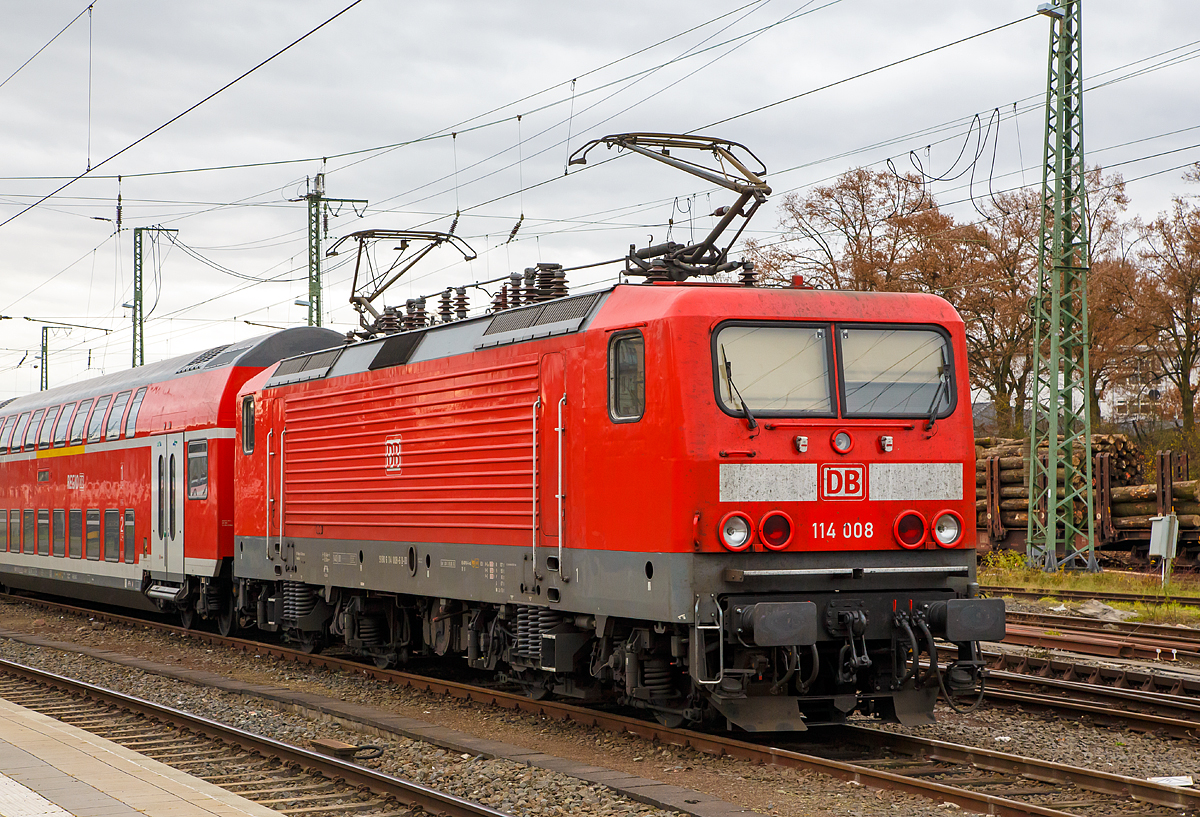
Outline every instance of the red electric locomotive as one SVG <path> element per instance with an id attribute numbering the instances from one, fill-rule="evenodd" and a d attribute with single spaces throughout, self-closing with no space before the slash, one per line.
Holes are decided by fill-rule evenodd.
<path id="1" fill-rule="evenodd" d="M 701 243 L 630 249 L 625 272 L 648 280 L 568 297 L 561 267 L 539 264 L 500 296 L 490 314 L 467 319 L 463 296 L 454 320 L 447 291 L 438 321 L 372 306 L 383 290 L 352 298 L 366 327 L 362 343 L 290 329 L 262 343 L 300 346 L 276 366 L 250 351 L 192 390 L 179 362 L 70 387 L 3 407 L 18 425 L 35 409 L 137 387 L 115 379 L 144 376 L 147 390 L 134 434 L 84 445 L 38 448 L 41 432 L 3 432 L 21 442 L 0 458 L 0 497 L 23 514 L 55 514 L 41 554 L 39 517 L 17 517 L 17 543 L 0 559 L 5 583 L 72 594 L 101 582 L 141 602 L 215 619 L 223 632 L 237 625 L 281 633 L 311 649 L 335 644 L 387 666 L 419 653 L 459 658 L 537 695 L 614 700 L 648 710 L 667 723 L 716 721 L 749 730 L 799 730 L 861 712 L 910 724 L 930 722 L 936 696 L 982 692 L 978 641 L 1004 637 L 1003 602 L 977 598 L 972 530 L 974 455 L 963 324 L 949 303 L 932 296 L 754 286 L 753 270 L 715 242 L 736 217 L 749 218 L 770 191 L 730 142 L 687 136 L 628 134 L 600 140 L 680 167 L 738 192 L 738 199 Z M 134 564 L 58 556 L 59 516 L 76 507 L 134 509 L 128 533 L 114 532 L 115 554 L 132 538 Z M 208 529 L 187 529 L 182 570 L 174 566 L 172 507 L 188 525 L 203 514 L 173 489 L 196 476 L 182 445 L 210 438 L 216 448 L 205 484 L 218 509 Z M 361 262 L 370 239 L 462 242 L 447 234 L 368 231 L 357 235 Z M 741 178 L 702 169 L 679 156 L 694 147 L 713 152 Z M 103 493 L 72 503 L 74 462 L 98 463 L 81 484 Z M 741 271 L 741 284 L 693 283 L 692 277 Z M 949 670 L 939 669 L 938 639 L 958 648 Z M 180 414 L 193 394 L 206 399 L 193 415 Z M 173 440 L 186 472 L 170 471 Z"/>
<path id="2" fill-rule="evenodd" d="M 465 655 L 472 667 L 497 669 L 533 693 L 595 698 L 611 691 L 670 720 L 698 720 L 715 712 L 746 729 L 801 729 L 806 718 L 826 723 L 857 709 L 916 723 L 928 718 L 938 689 L 935 669 L 918 666 L 917 655 L 934 652 L 934 634 L 960 644 L 955 688 L 976 684 L 973 641 L 1003 637 L 1002 602 L 974 599 L 974 553 L 971 532 L 973 449 L 962 323 L 952 308 L 937 297 L 667 283 L 632 285 L 500 311 L 490 317 L 426 327 L 286 361 L 247 382 L 240 395 L 234 564 L 240 616 L 262 629 L 281 629 L 312 647 L 334 640 L 385 664 L 417 651 Z"/>
<path id="3" fill-rule="evenodd" d="M 233 445 L 236 392 L 248 377 L 290 355 L 339 342 L 342 336 L 330 330 L 299 328 L 232 344 L 7 401 L 0 408 L 0 582 L 11 587 L 154 610 L 167 603 L 177 604 L 187 623 L 198 606 L 188 592 L 210 593 L 214 616 L 219 598 L 228 599 L 233 538 Z M 231 622 L 231 608 L 226 602 L 224 619 Z"/>

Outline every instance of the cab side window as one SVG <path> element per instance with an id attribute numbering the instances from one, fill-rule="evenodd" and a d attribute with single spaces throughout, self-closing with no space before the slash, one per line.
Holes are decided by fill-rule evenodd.
<path id="1" fill-rule="evenodd" d="M 248 396 L 243 399 L 242 406 L 242 421 L 241 425 L 242 439 L 242 449 L 245 454 L 249 454 L 253 453 L 255 440 L 255 408 L 253 396 Z"/>
<path id="2" fill-rule="evenodd" d="M 645 408 L 645 349 L 644 338 L 639 331 L 616 334 L 610 341 L 608 361 L 609 411 L 611 419 L 615 422 L 636 422 L 643 416 Z"/>

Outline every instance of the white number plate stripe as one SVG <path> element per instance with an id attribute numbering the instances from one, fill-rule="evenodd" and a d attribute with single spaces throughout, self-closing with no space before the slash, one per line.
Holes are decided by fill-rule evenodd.
<path id="1" fill-rule="evenodd" d="M 923 500 L 958 501 L 964 497 L 964 469 L 962 463 L 871 463 L 869 473 L 869 499 L 878 501 L 895 500 L 919 501 Z"/>
<path id="2" fill-rule="evenodd" d="M 813 463 L 784 463 L 780 464 L 720 464 L 720 502 L 778 502 L 817 501 L 817 465 Z"/>

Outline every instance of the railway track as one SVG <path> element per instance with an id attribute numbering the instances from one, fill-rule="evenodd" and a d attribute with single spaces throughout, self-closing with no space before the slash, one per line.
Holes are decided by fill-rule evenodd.
<path id="1" fill-rule="evenodd" d="M 1074 718 L 1086 717 L 1096 724 L 1114 726 L 1145 732 L 1155 732 L 1191 740 L 1200 739 L 1200 700 L 1188 696 L 1109 687 L 1093 684 L 1007 672 L 1000 670 L 989 670 L 986 699 L 992 702 L 1020 706 L 1026 709 L 1070 714 Z"/>
<path id="2" fill-rule="evenodd" d="M 332 656 L 308 654 L 286 648 L 163 625 L 154 625 L 213 644 L 354 673 L 430 692 L 612 731 L 633 734 L 649 741 L 689 748 L 705 753 L 818 773 L 878 789 L 902 791 L 978 812 L 1011 816 L 1065 817 L 1085 808 L 1089 816 L 1192 814 L 1200 810 L 1200 793 L 1112 774 L 865 727 L 841 727 L 807 733 L 805 741 L 781 745 L 775 740 L 763 742 L 672 728 L 626 716 L 547 700 L 537 701 L 521 695 L 374 667 Z M 87 615 L 146 626 L 145 620 L 81 609 Z M 825 755 L 815 753 L 810 739 L 822 733 L 825 739 Z M 38 601 L 39 605 L 70 609 L 67 605 Z"/>
<path id="3" fill-rule="evenodd" d="M 508 817 L 503 812 L 329 756 L 290 745 L 165 706 L 22 665 L 0 660 L 0 697 L 78 727 L 284 814 L 308 817 L 414 817 L 424 812 L 451 817 Z"/>
<path id="4" fill-rule="evenodd" d="M 1102 592 L 1022 588 L 998 586 L 981 586 L 980 591 L 990 597 L 1007 597 L 1030 599 L 1053 598 L 1063 600 L 1078 600 L 1082 601 L 1093 599 L 1109 602 L 1142 603 L 1152 605 L 1172 603 L 1192 607 L 1200 607 L 1200 596 L 1174 596 L 1163 594 L 1108 593 Z"/>
<path id="5" fill-rule="evenodd" d="M 1130 659 L 1200 662 L 1200 631 L 1159 625 L 1109 622 L 1074 617 L 1010 612 L 1005 643 L 1037 647 L 1055 648 L 1092 655 Z"/>

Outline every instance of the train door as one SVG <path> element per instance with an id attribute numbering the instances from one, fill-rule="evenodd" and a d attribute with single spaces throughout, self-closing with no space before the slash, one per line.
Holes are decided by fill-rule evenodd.
<path id="1" fill-rule="evenodd" d="M 565 508 L 565 490 L 563 484 L 563 452 L 567 443 L 566 429 L 567 407 L 565 390 L 563 354 L 546 354 L 541 358 L 540 375 L 537 453 L 538 497 L 538 547 L 547 549 L 539 561 L 538 569 L 544 566 L 550 572 L 557 572 L 560 543 L 561 516 Z"/>
<path id="2" fill-rule="evenodd" d="M 158 572 L 180 574 L 184 572 L 184 499 L 185 495 L 184 474 L 184 443 L 182 434 L 169 434 L 154 437 L 152 447 L 152 505 L 150 570 Z"/>
<path id="3" fill-rule="evenodd" d="M 266 490 L 264 555 L 267 560 L 272 560 L 278 555 L 282 532 L 282 491 L 284 458 L 282 452 L 284 441 L 284 434 L 276 432 L 277 419 L 275 415 L 277 401 L 264 398 L 262 402 L 262 413 L 267 419 L 268 426 L 264 481 Z"/>

